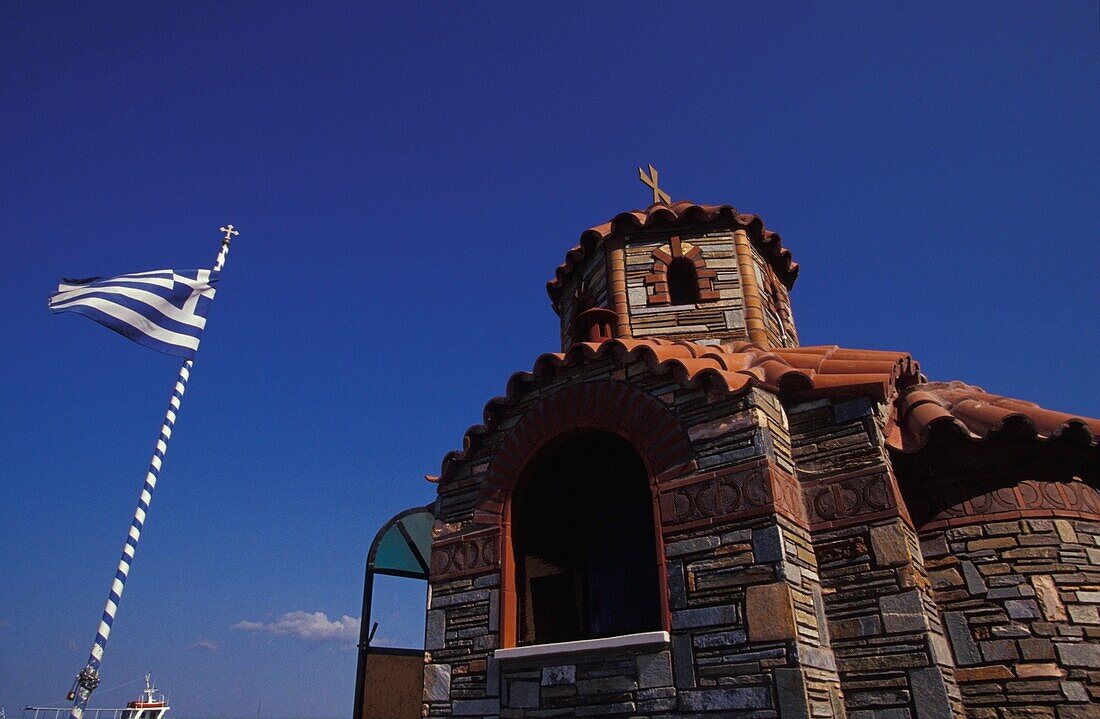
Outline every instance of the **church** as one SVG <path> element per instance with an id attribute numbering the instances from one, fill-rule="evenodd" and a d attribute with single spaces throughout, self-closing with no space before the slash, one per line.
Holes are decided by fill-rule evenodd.
<path id="1" fill-rule="evenodd" d="M 583 232 L 546 287 L 560 326 L 561 347 L 510 378 L 503 395 L 487 402 L 482 423 L 467 430 L 461 448 L 444 457 L 431 504 L 398 514 L 380 530 L 368 557 L 355 719 L 382 717 L 740 717 L 794 719 L 1086 719 L 1100 714 L 1100 421 L 1053 411 L 958 381 L 930 381 L 910 353 L 800 345 L 790 298 L 800 269 L 779 235 L 731 206 L 672 202 L 652 177 L 654 204 Z M 424 647 L 408 651 L 370 646 L 371 585 L 374 573 L 423 578 L 428 582 Z"/>

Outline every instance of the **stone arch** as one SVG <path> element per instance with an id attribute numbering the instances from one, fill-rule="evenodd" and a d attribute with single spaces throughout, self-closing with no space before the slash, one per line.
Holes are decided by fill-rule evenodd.
<path id="1" fill-rule="evenodd" d="M 516 487 L 530 463 L 540 454 L 569 436 L 592 430 L 610 432 L 624 439 L 636 449 L 646 469 L 652 502 L 656 557 L 663 557 L 658 486 L 664 478 L 677 476 L 688 469 L 692 460 L 691 441 L 669 408 L 656 398 L 623 382 L 595 381 L 568 386 L 537 401 L 508 432 L 488 468 L 480 494 L 475 522 L 492 527 L 483 533 L 499 542 L 495 557 L 501 572 L 501 596 L 500 627 L 502 646 L 514 646 L 517 638 L 515 571 L 511 538 L 511 504 Z M 662 622 L 668 630 L 667 578 L 662 568 L 658 575 Z"/>
<path id="2" fill-rule="evenodd" d="M 652 252 L 653 264 L 649 274 L 645 275 L 644 282 L 647 288 L 647 304 L 651 306 L 670 305 L 672 299 L 669 287 L 668 274 L 670 265 L 677 260 L 690 261 L 694 266 L 699 302 L 707 302 L 719 299 L 719 294 L 713 287 L 713 281 L 717 275 L 716 270 L 706 268 L 705 259 L 700 248 L 682 240 L 679 236 L 673 236 L 669 243 L 658 248 Z"/>
<path id="3" fill-rule="evenodd" d="M 538 400 L 508 432 L 488 468 L 477 505 L 497 508 L 502 522 L 506 502 L 521 474 L 531 459 L 548 444 L 572 432 L 583 430 L 603 430 L 619 435 L 635 446 L 645 462 L 651 483 L 655 482 L 663 475 L 681 468 L 692 460 L 690 439 L 670 410 L 656 398 L 623 382 L 601 381 L 573 385 Z"/>

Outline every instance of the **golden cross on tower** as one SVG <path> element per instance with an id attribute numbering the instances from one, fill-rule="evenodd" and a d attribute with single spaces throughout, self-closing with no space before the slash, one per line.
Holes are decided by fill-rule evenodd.
<path id="1" fill-rule="evenodd" d="M 236 236 L 240 234 L 239 232 L 235 230 L 233 225 L 231 223 L 226 227 L 220 227 L 219 230 L 226 233 L 223 239 L 225 242 L 229 242 L 232 238 L 232 236 Z"/>
<path id="2" fill-rule="evenodd" d="M 671 204 L 670 196 L 658 186 L 658 172 L 651 164 L 648 165 L 649 173 L 648 177 L 642 168 L 638 168 L 640 180 L 652 189 L 654 204 L 660 203 Z"/>

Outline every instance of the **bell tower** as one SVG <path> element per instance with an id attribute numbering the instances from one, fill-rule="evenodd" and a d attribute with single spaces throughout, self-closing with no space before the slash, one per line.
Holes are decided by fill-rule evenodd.
<path id="1" fill-rule="evenodd" d="M 667 194 L 658 187 L 652 166 L 649 178 L 639 169 L 644 182 L 652 187 L 655 201 L 647 209 L 621 213 L 608 223 L 586 230 L 548 284 L 548 293 L 560 320 L 563 351 L 578 342 L 598 342 L 612 338 L 644 338 L 720 343 L 740 341 L 778 348 L 799 346 L 789 295 L 799 269 L 777 233 L 767 230 L 759 216 L 740 213 L 730 205 L 701 205 L 686 201 L 671 202 Z"/>

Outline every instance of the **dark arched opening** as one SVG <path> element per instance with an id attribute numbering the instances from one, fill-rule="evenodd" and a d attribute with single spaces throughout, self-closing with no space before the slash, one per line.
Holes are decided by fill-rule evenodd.
<path id="1" fill-rule="evenodd" d="M 527 473 L 513 507 L 512 531 L 516 575 L 519 644 L 557 642 L 620 635 L 661 629 L 660 596 L 656 557 L 652 499 L 646 469 L 640 456 L 628 442 L 610 432 L 589 432 L 566 440 L 535 461 Z"/>
<path id="2" fill-rule="evenodd" d="M 682 257 L 673 260 L 667 269 L 667 280 L 671 305 L 679 305 L 694 304 L 699 302 L 699 296 L 698 279 L 695 267 L 691 260 Z"/>

